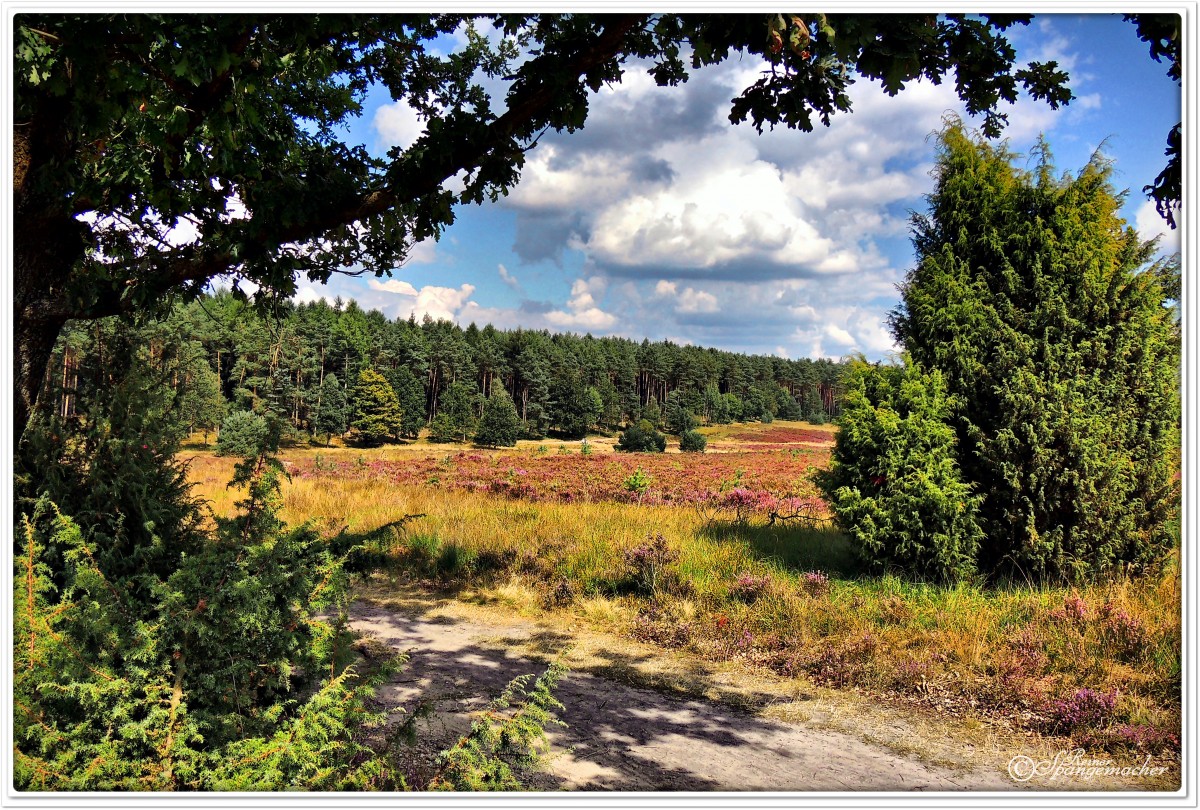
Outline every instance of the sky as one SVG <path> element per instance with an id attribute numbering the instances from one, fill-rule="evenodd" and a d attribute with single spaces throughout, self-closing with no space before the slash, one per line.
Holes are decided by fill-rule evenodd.
<path id="1" fill-rule="evenodd" d="M 498 202 L 457 208 L 457 221 L 435 242 L 421 243 L 390 278 L 336 276 L 325 286 L 302 281 L 296 300 L 352 298 L 393 318 L 433 316 L 459 322 L 662 340 L 756 354 L 834 359 L 857 353 L 883 360 L 896 350 L 885 319 L 899 301 L 897 286 L 914 263 L 909 234 L 910 212 L 922 212 L 933 185 L 934 134 L 949 111 L 970 122 L 950 83 L 912 83 L 895 98 L 861 78 L 850 90 L 854 109 L 807 133 L 780 128 L 758 135 L 751 125 L 728 123 L 729 100 L 756 78 L 762 64 L 747 58 L 694 72 L 682 87 L 659 88 L 636 63 L 628 67 L 623 82 L 594 94 L 585 128 L 573 134 L 548 133 L 530 153 L 518 186 Z M 1081 169 L 1099 147 L 1114 161 L 1116 188 L 1129 190 L 1122 215 L 1146 237 L 1161 234 L 1164 253 L 1179 250 L 1179 233 L 1167 228 L 1141 190 L 1163 169 L 1166 133 L 1180 119 L 1181 92 L 1128 24 L 1115 14 L 1044 15 L 1008 31 L 1019 61 L 1055 59 L 1070 75 L 1074 101 L 1059 110 L 1024 97 L 1009 108 L 1008 147 L 1024 155 L 1044 132 L 1059 172 Z M 412 143 L 423 124 L 406 104 L 374 92 L 347 135 L 377 154 Z"/>

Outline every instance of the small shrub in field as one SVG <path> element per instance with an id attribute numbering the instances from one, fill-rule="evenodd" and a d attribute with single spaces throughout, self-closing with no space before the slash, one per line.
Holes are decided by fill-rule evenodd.
<path id="1" fill-rule="evenodd" d="M 576 595 L 575 588 L 568 578 L 560 576 L 548 590 L 545 595 L 543 601 L 546 607 L 555 608 L 560 608 L 571 604 L 574 600 Z"/>
<path id="2" fill-rule="evenodd" d="M 766 576 L 759 576 L 748 573 L 743 573 L 737 579 L 731 591 L 731 595 L 738 600 L 751 604 L 768 591 L 771 580 Z"/>
<path id="3" fill-rule="evenodd" d="M 835 687 L 842 687 L 865 683 L 871 675 L 869 665 L 873 661 L 879 640 L 872 634 L 868 632 L 857 638 L 849 639 L 824 647 L 806 663 L 805 668 L 816 682 Z"/>
<path id="4" fill-rule="evenodd" d="M 926 661 L 919 660 L 911 657 L 907 657 L 900 661 L 896 666 L 892 676 L 892 687 L 905 691 L 923 691 L 927 688 L 928 678 L 932 672 L 930 664 Z"/>
<path id="5" fill-rule="evenodd" d="M 625 490 L 638 496 L 639 503 L 648 489 L 652 479 L 639 467 L 629 476 L 623 480 L 623 486 Z"/>
<path id="6" fill-rule="evenodd" d="M 646 420 L 642 420 L 630 426 L 622 433 L 616 445 L 617 450 L 623 452 L 664 452 L 666 447 L 666 439 L 664 435 L 656 431 L 651 423 Z"/>
<path id="7" fill-rule="evenodd" d="M 815 598 L 819 598 L 828 595 L 830 587 L 828 576 L 820 571 L 810 571 L 802 574 L 799 581 L 801 589 L 809 596 Z"/>
<path id="8" fill-rule="evenodd" d="M 1077 731 L 1096 728 L 1101 726 L 1112 717 L 1116 703 L 1116 695 L 1085 688 L 1079 690 L 1067 700 L 1057 700 L 1050 703 L 1046 712 L 1051 730 L 1068 734 Z"/>
<path id="9" fill-rule="evenodd" d="M 1058 621 L 1074 626 L 1080 627 L 1088 620 L 1090 611 L 1086 602 L 1075 592 L 1064 599 L 1063 607 L 1051 611 L 1051 617 Z"/>
<path id="10" fill-rule="evenodd" d="M 707 441 L 705 437 L 696 430 L 689 430 L 681 434 L 679 444 L 681 452 L 697 452 L 702 453 L 706 450 Z"/>
<path id="11" fill-rule="evenodd" d="M 1100 739 L 1096 741 L 1105 747 L 1120 746 L 1155 754 L 1171 751 L 1178 751 L 1181 745 L 1177 732 L 1145 724 L 1122 724 L 1113 728 Z"/>
<path id="12" fill-rule="evenodd" d="M 903 598 L 897 595 L 892 595 L 879 602 L 879 612 L 882 623 L 886 625 L 896 625 L 903 624 L 912 618 L 912 611 Z"/>
<path id="13" fill-rule="evenodd" d="M 237 411 L 230 414 L 222 424 L 216 447 L 216 454 L 220 456 L 236 456 L 243 457 L 255 455 L 261 450 L 268 438 L 269 428 L 265 418 L 248 411 Z"/>
<path id="14" fill-rule="evenodd" d="M 1101 634 L 1112 655 L 1123 661 L 1131 661 L 1141 657 L 1146 648 L 1148 640 L 1148 632 L 1142 621 L 1110 602 L 1106 602 L 1098 611 Z"/>
<path id="15" fill-rule="evenodd" d="M 626 551 L 624 560 L 632 570 L 632 575 L 640 593 L 651 597 L 658 593 L 662 584 L 665 568 L 678 559 L 678 553 L 668 547 L 663 536 L 659 534 L 648 539 L 648 541 Z"/>
<path id="16" fill-rule="evenodd" d="M 593 455 L 593 448 L 591 443 L 586 440 L 586 438 L 581 441 L 580 448 L 580 453 L 585 456 Z"/>

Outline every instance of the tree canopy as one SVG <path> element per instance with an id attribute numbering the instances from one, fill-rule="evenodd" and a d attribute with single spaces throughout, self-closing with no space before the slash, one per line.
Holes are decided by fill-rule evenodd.
<path id="1" fill-rule="evenodd" d="M 895 337 L 911 356 L 914 391 L 945 392 L 927 412 L 914 441 L 879 440 L 873 424 L 895 431 L 897 407 L 885 396 L 851 398 L 843 417 L 828 494 L 847 505 L 842 517 L 856 533 L 875 530 L 881 522 L 862 506 L 904 495 L 900 486 L 917 474 L 923 487 L 940 479 L 922 472 L 932 458 L 952 459 L 955 469 L 939 468 L 944 485 L 920 494 L 920 503 L 965 504 L 970 501 L 956 488 L 959 475 L 981 499 L 974 517 L 984 534 L 978 546 L 979 568 L 1047 580 L 1077 580 L 1155 564 L 1176 541 L 1171 523 L 1178 507 L 1179 395 L 1180 338 L 1159 279 L 1170 275 L 1149 262 L 1155 250 L 1119 217 L 1120 197 L 1110 185 L 1112 168 L 1099 153 L 1076 175 L 1056 176 L 1047 144 L 1040 143 L 1033 170 L 1016 169 L 1017 156 L 969 135 L 958 121 L 943 130 L 929 214 L 913 217 L 917 263 L 902 286 L 902 302 L 891 318 Z M 856 451 L 867 439 L 890 453 Z M 969 546 L 937 541 L 960 557 Z M 923 519 L 918 534 L 934 524 Z"/>
<path id="2" fill-rule="evenodd" d="M 217 275 L 253 282 L 270 294 L 290 296 L 300 275 L 320 281 L 339 271 L 384 274 L 400 264 L 414 242 L 439 235 L 454 219 L 454 206 L 494 199 L 517 183 L 526 153 L 546 129 L 573 131 L 586 123 L 588 95 L 636 64 L 664 86 L 684 82 L 691 71 L 738 56 L 762 57 L 772 68 L 731 101 L 730 121 L 807 130 L 851 108 L 847 88 L 856 76 L 879 79 L 891 95 L 915 79 L 950 80 L 989 136 L 1000 133 L 1006 118 L 996 107 L 1023 91 L 1056 107 L 1071 100 L 1066 74 L 1052 61 L 1019 67 L 1004 31 L 1028 16 L 836 14 L 827 15 L 551 14 L 527 15 L 70 15 L 39 13 L 16 17 L 14 106 L 15 424 L 18 438 L 34 402 L 55 340 L 66 320 L 155 310 L 172 297 L 196 295 Z M 426 120 L 424 135 L 381 159 L 343 140 L 343 124 L 362 112 L 367 91 L 378 85 L 407 102 Z M 1156 57 L 1178 58 L 1178 17 L 1159 15 L 1138 27 Z M 444 36 L 464 32 L 464 46 L 443 54 Z"/>

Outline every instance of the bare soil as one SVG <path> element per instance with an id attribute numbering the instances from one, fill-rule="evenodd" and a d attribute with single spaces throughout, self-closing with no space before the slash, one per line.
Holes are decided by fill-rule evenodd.
<path id="1" fill-rule="evenodd" d="M 424 705 L 434 709 L 430 719 L 418 725 L 418 745 L 408 752 L 410 774 L 431 767 L 432 756 L 468 730 L 472 719 L 515 676 L 542 671 L 552 658 L 571 667 L 554 694 L 566 706 L 561 718 L 568 726 L 549 728 L 550 750 L 538 769 L 522 776 L 530 790 L 696 791 L 902 791 L 1161 790 L 1175 787 L 1164 780 L 1063 777 L 1016 782 L 1007 772 L 1011 758 L 1021 754 L 1037 761 L 1053 759 L 1056 749 L 1035 738 L 1015 736 L 979 722 L 922 717 L 880 705 L 861 696 L 819 688 L 800 680 L 766 677 L 594 631 L 569 615 L 522 616 L 519 610 L 479 594 L 449 598 L 412 585 L 375 582 L 351 608 L 351 628 L 363 635 L 362 649 L 380 645 L 408 654 L 408 663 L 379 694 L 380 702 L 410 715 Z"/>

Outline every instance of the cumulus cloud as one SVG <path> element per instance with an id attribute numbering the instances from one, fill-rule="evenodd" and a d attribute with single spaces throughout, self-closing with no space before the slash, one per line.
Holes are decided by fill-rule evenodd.
<path id="1" fill-rule="evenodd" d="M 431 285 L 422 287 L 418 293 L 412 312 L 418 318 L 428 315 L 435 320 L 455 320 L 456 316 L 466 303 L 476 288 L 470 284 L 463 284 L 458 289 Z"/>
<path id="2" fill-rule="evenodd" d="M 567 302 L 568 311 L 554 310 L 545 313 L 545 320 L 555 327 L 575 329 L 583 329 L 591 331 L 607 330 L 614 326 L 617 320 L 615 316 L 600 309 L 592 293 L 603 295 L 607 282 L 599 276 L 588 279 L 578 279 L 572 284 L 571 297 Z"/>
<path id="3" fill-rule="evenodd" d="M 386 148 L 395 146 L 405 150 L 414 143 L 425 131 L 425 124 L 414 109 L 406 102 L 402 100 L 380 106 L 376 111 L 372 120 L 372 126 L 375 131 L 378 142 Z"/>
<path id="4" fill-rule="evenodd" d="M 368 287 L 373 290 L 409 296 L 417 296 L 418 292 L 414 286 L 408 282 L 396 279 L 391 279 L 383 283 L 375 278 L 368 281 Z"/>
<path id="5" fill-rule="evenodd" d="M 710 293 L 688 287 L 679 296 L 677 311 L 684 313 L 707 313 L 716 312 L 718 308 L 717 298 Z"/>

